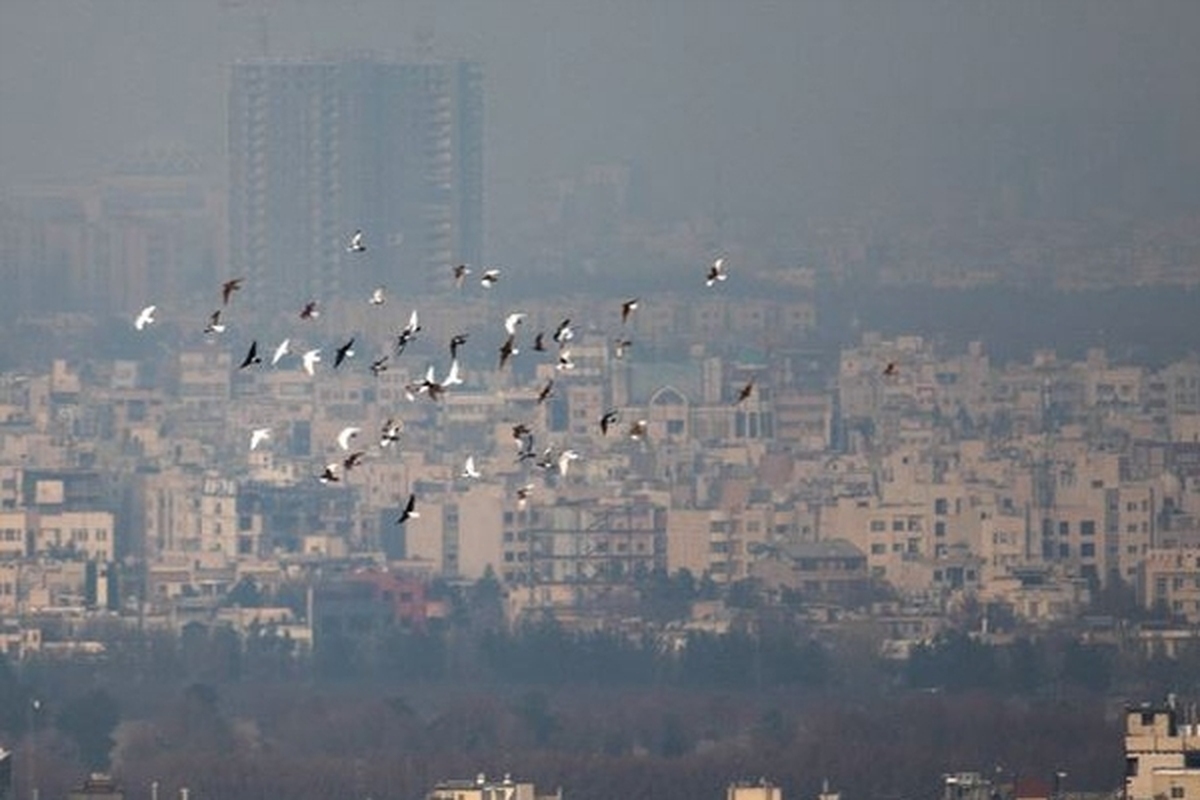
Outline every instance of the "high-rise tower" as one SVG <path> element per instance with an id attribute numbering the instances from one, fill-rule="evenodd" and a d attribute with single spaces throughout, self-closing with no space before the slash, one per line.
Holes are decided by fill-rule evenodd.
<path id="1" fill-rule="evenodd" d="M 261 59 L 235 64 L 229 101 L 230 215 L 230 271 L 246 278 L 262 304 L 292 303 L 309 298 L 323 299 L 366 291 L 379 282 L 400 291 L 427 285 L 431 275 L 448 274 L 454 263 L 480 263 L 483 237 L 482 158 L 483 95 L 481 66 L 472 62 L 402 62 L 365 59 L 330 61 Z M 364 233 L 366 252 L 347 252 L 350 235 L 360 228 Z"/>

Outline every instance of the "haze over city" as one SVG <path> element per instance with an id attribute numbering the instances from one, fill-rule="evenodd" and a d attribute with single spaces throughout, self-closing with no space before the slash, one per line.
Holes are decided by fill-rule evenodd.
<path id="1" fill-rule="evenodd" d="M 1196 800 L 1200 795 L 1200 91 L 1200 1 L 1046 0 L 0 0 L 0 800 L 613 800 Z"/>

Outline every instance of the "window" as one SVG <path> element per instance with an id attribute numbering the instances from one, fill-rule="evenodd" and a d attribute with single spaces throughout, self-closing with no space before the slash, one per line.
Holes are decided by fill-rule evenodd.
<path id="1" fill-rule="evenodd" d="M 934 511 L 936 515 L 945 515 L 948 511 L 948 502 L 946 498 L 936 498 L 934 506 Z"/>
<path id="2" fill-rule="evenodd" d="M 1080 536 L 1095 536 L 1095 520 L 1084 520 L 1080 522 Z"/>
<path id="3" fill-rule="evenodd" d="M 1080 549 L 1080 555 L 1084 558 L 1093 558 L 1095 555 L 1095 545 L 1089 542 L 1081 544 Z"/>
<path id="4" fill-rule="evenodd" d="M 1170 791 L 1170 797 L 1174 800 L 1179 800 L 1180 798 L 1184 798 L 1185 794 L 1184 786 L 1179 786 L 1171 786 Z"/>
<path id="5" fill-rule="evenodd" d="M 1058 529 L 1059 535 L 1064 537 L 1069 535 L 1069 522 L 1063 521 L 1058 523 Z"/>
<path id="6" fill-rule="evenodd" d="M 870 532 L 882 532 L 886 531 L 886 520 L 871 520 L 870 525 Z"/>

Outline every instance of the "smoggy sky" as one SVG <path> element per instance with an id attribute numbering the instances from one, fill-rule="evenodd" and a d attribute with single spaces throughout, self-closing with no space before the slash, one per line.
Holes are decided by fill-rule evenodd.
<path id="1" fill-rule="evenodd" d="M 255 8 L 266 9 L 271 55 L 333 55 L 360 50 L 411 55 L 419 29 L 431 31 L 436 55 L 479 59 L 485 65 L 487 206 L 490 227 L 521 224 L 531 203 L 556 179 L 576 175 L 585 165 L 620 162 L 638 170 L 649 212 L 675 218 L 710 212 L 718 185 L 724 212 L 735 215 L 832 214 L 877 193 L 921 192 L 937 178 L 958 131 L 946 120 L 973 111 L 1086 119 L 1097 114 L 1155 121 L 1178 159 L 1200 164 L 1198 99 L 1200 2 L 1153 0 L 363 0 L 1 0 L 0 5 L 0 187 L 47 180 L 85 180 L 100 173 L 142 142 L 164 140 L 185 143 L 221 178 L 228 63 L 259 51 Z"/>

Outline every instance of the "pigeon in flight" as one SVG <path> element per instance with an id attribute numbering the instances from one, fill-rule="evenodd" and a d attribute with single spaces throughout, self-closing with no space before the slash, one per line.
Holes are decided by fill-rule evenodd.
<path id="1" fill-rule="evenodd" d="M 522 323 L 526 316 L 526 314 L 522 312 L 515 312 L 508 315 L 505 320 L 504 324 L 506 331 L 509 335 L 515 335 L 517 327 Z"/>
<path id="2" fill-rule="evenodd" d="M 519 353 L 518 349 L 515 345 L 515 336 L 510 334 L 499 349 L 500 358 L 499 359 L 499 369 L 503 369 L 511 357 Z"/>
<path id="3" fill-rule="evenodd" d="M 477 479 L 481 477 L 481 473 L 478 472 L 475 465 L 474 456 L 468 456 L 465 463 L 462 471 L 460 477 L 471 479 Z"/>
<path id="4" fill-rule="evenodd" d="M 372 361 L 370 368 L 373 375 L 377 377 L 384 371 L 386 371 L 388 367 L 387 363 L 390 357 L 386 354 Z"/>
<path id="5" fill-rule="evenodd" d="M 304 306 L 299 315 L 302 320 L 316 319 L 320 313 L 317 307 L 317 301 L 313 300 L 307 302 Z"/>
<path id="6" fill-rule="evenodd" d="M 403 428 L 402 423 L 396 422 L 393 418 L 388 418 L 382 427 L 380 442 L 380 447 L 386 447 L 399 441 Z"/>
<path id="7" fill-rule="evenodd" d="M 237 278 L 225 281 L 222 285 L 222 304 L 227 305 L 235 292 L 240 289 L 244 280 L 243 278 Z"/>
<path id="8" fill-rule="evenodd" d="M 154 316 L 156 309 L 156 305 L 149 305 L 141 310 L 134 322 L 134 326 L 136 330 L 141 331 L 148 325 L 155 323 Z"/>
<path id="9" fill-rule="evenodd" d="M 706 276 L 706 286 L 711 287 L 717 282 L 724 282 L 727 278 L 727 274 L 724 270 L 724 257 L 715 259 Z"/>
<path id="10" fill-rule="evenodd" d="M 484 288 L 490 288 L 496 284 L 500 277 L 500 271 L 497 269 L 487 269 L 482 275 L 480 282 Z"/>
<path id="11" fill-rule="evenodd" d="M 253 340 L 251 345 L 247 354 L 241 363 L 238 369 L 244 369 L 252 365 L 261 364 L 261 359 L 257 351 L 257 341 Z"/>
<path id="12" fill-rule="evenodd" d="M 536 352 L 545 352 L 546 348 L 544 342 L 544 332 L 539 332 L 535 337 L 533 348 Z"/>
<path id="13" fill-rule="evenodd" d="M 615 409 L 610 409 L 603 414 L 600 420 L 600 427 L 603 436 L 607 436 L 608 430 L 610 426 L 619 420 L 619 412 Z"/>
<path id="14" fill-rule="evenodd" d="M 628 434 L 630 439 L 637 440 L 643 439 L 646 436 L 648 428 L 648 420 L 640 419 L 631 424 Z"/>
<path id="15" fill-rule="evenodd" d="M 420 518 L 420 514 L 416 510 L 416 499 L 414 493 L 411 493 L 407 503 L 396 522 L 397 525 L 404 524 L 407 520 Z"/>
<path id="16" fill-rule="evenodd" d="M 457 359 L 458 349 L 465 344 L 468 338 L 467 332 L 453 335 L 449 346 L 452 360 Z"/>
<path id="17" fill-rule="evenodd" d="M 337 462 L 333 462 L 326 465 L 322 473 L 317 477 L 322 484 L 335 483 L 341 481 L 337 473 L 341 465 Z"/>
<path id="18" fill-rule="evenodd" d="M 263 442 L 269 440 L 271 431 L 271 428 L 257 428 L 252 431 L 250 443 L 250 450 L 253 451 Z"/>
<path id="19" fill-rule="evenodd" d="M 560 351 L 556 369 L 560 371 L 567 371 L 575 368 L 575 364 L 571 357 L 571 352 L 570 348 L 565 348 Z"/>
<path id="20" fill-rule="evenodd" d="M 466 264 L 458 264 L 453 271 L 453 277 L 455 282 L 456 288 L 461 288 L 467 275 L 471 274 L 471 270 Z"/>
<path id="21" fill-rule="evenodd" d="M 555 331 L 552 337 L 555 342 L 562 346 L 574 338 L 574 332 L 570 325 L 570 319 L 568 318 L 561 322 Z"/>
<path id="22" fill-rule="evenodd" d="M 739 405 L 749 398 L 754 388 L 754 381 L 749 381 L 740 390 L 734 404 Z"/>
<path id="23" fill-rule="evenodd" d="M 360 450 L 351 453 L 343 459 L 342 465 L 346 473 L 349 473 L 352 469 L 361 464 L 363 459 L 365 456 L 365 451 Z"/>
<path id="24" fill-rule="evenodd" d="M 895 377 L 898 373 L 898 365 L 894 362 L 889 362 L 884 369 L 882 375 L 889 377 Z"/>
<path id="25" fill-rule="evenodd" d="M 274 352 L 271 363 L 273 367 L 285 356 L 290 352 L 290 339 L 286 338 L 277 346 Z"/>
<path id="26" fill-rule="evenodd" d="M 518 488 L 516 494 L 518 510 L 525 510 L 529 498 L 534 488 L 534 484 L 530 483 Z"/>
<path id="27" fill-rule="evenodd" d="M 347 426 L 340 431 L 337 437 L 337 441 L 340 448 L 345 451 L 350 449 L 350 443 L 361 431 L 360 427 L 351 426 Z"/>
<path id="28" fill-rule="evenodd" d="M 307 374 L 311 376 L 315 374 L 315 365 L 321 361 L 320 356 L 320 348 L 306 351 L 302 356 L 302 365 Z"/>
<path id="29" fill-rule="evenodd" d="M 395 353 L 397 356 L 402 355 L 407 346 L 421 329 L 419 321 L 418 311 L 414 309 L 411 314 L 408 322 L 403 330 L 398 334 L 395 346 Z"/>
<path id="30" fill-rule="evenodd" d="M 216 310 L 210 314 L 209 320 L 204 330 L 204 334 L 218 334 L 224 332 L 226 327 L 220 320 L 221 310 Z"/>
<path id="31" fill-rule="evenodd" d="M 572 449 L 567 449 L 562 452 L 558 459 L 558 467 L 560 475 L 564 477 L 566 476 L 570 463 L 580 457 L 579 453 Z"/>
<path id="32" fill-rule="evenodd" d="M 386 301 L 385 292 L 385 288 L 381 286 L 374 289 L 368 300 L 369 304 L 377 306 L 383 305 Z"/>
<path id="33" fill-rule="evenodd" d="M 366 247 L 362 230 L 360 229 L 355 231 L 351 237 L 347 248 L 348 252 L 361 253 L 366 251 Z"/>
<path id="34" fill-rule="evenodd" d="M 461 385 L 463 381 L 460 375 L 460 369 L 458 359 L 453 359 L 447 375 L 441 383 L 443 388 L 456 385 Z"/>
<path id="35" fill-rule="evenodd" d="M 623 302 L 621 306 L 621 323 L 625 324 L 632 313 L 634 311 L 638 308 L 639 300 L 638 298 L 633 298 Z"/>
<path id="36" fill-rule="evenodd" d="M 542 404 L 553 395 L 554 380 L 550 378 L 540 391 L 537 397 L 537 404 L 540 405 Z"/>
<path id="37" fill-rule="evenodd" d="M 335 357 L 334 368 L 338 368 L 346 359 L 354 355 L 353 346 L 356 338 L 351 337 L 349 341 L 337 348 Z"/>

